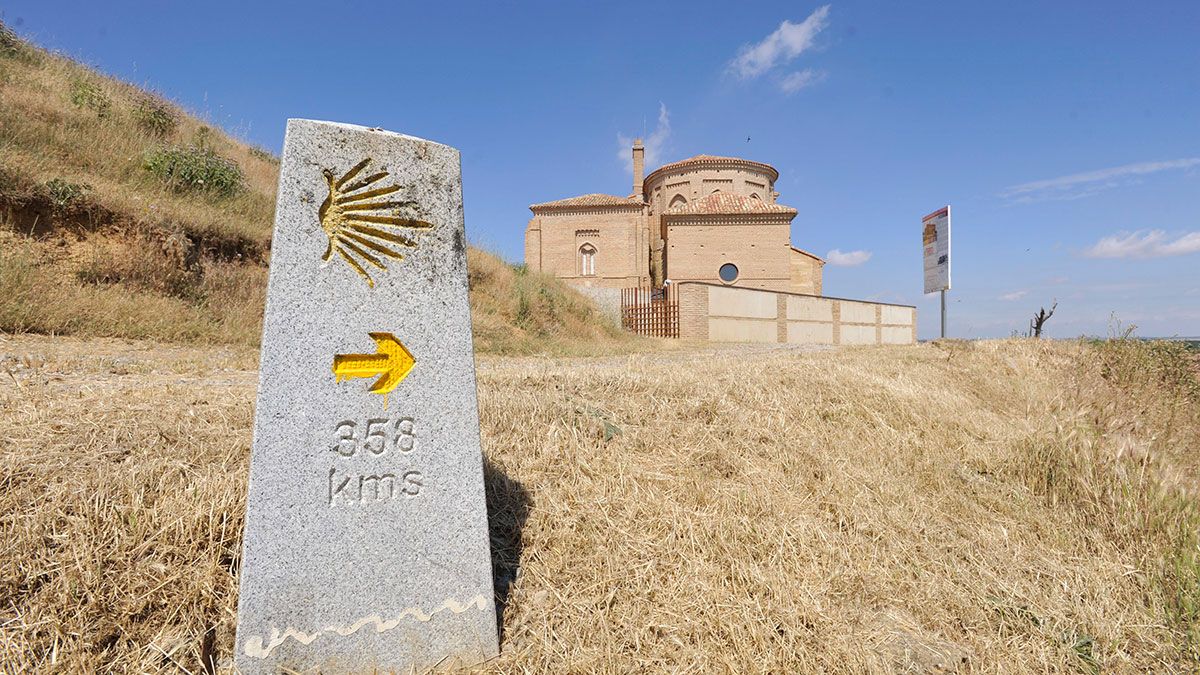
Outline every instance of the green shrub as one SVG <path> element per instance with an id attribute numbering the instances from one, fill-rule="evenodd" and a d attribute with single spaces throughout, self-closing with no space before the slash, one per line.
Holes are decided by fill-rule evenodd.
<path id="1" fill-rule="evenodd" d="M 151 150 L 145 157 L 143 167 L 177 192 L 188 192 L 205 193 L 220 197 L 230 197 L 244 190 L 244 175 L 241 169 L 235 162 L 219 155 L 209 149 L 198 147 L 186 148 L 174 147 Z"/>
<path id="2" fill-rule="evenodd" d="M 165 101 L 149 96 L 139 98 L 134 110 L 134 116 L 139 126 L 145 131 L 159 137 L 167 137 L 173 134 L 178 125 L 179 119 L 178 113 L 174 107 Z"/>
<path id="3" fill-rule="evenodd" d="M 54 178 L 44 183 L 43 186 L 53 205 L 56 209 L 63 210 L 84 199 L 91 190 L 91 186 L 81 183 L 73 183 L 60 178 Z"/>
<path id="4" fill-rule="evenodd" d="M 71 100 L 77 106 L 92 110 L 101 118 L 107 117 L 111 110 L 111 100 L 98 83 L 83 79 L 77 79 L 72 82 Z"/>

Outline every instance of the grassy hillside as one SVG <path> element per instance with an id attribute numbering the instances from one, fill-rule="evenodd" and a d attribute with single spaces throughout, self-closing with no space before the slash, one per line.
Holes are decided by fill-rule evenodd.
<path id="1" fill-rule="evenodd" d="M 23 42 L 0 23 L 0 331 L 109 336 L 196 342 L 255 344 L 259 340 L 278 168 L 276 156 L 238 141 L 160 97 Z M 525 275 L 491 255 L 472 250 L 472 303 L 479 327 L 477 345 L 482 350 L 565 351 L 625 349 L 635 342 L 599 316 L 585 298 L 543 275 Z"/>
<path id="2" fill-rule="evenodd" d="M 478 371 L 496 595 L 503 607 L 502 656 L 482 669 L 497 672 L 782 672 L 1182 673 L 1200 670 L 1200 457 L 1200 388 L 1179 345 L 1126 342 L 1092 344 L 1011 341 L 819 352 L 693 352 L 599 359 L 481 358 Z M 225 670 L 231 657 L 255 378 L 254 348 L 201 348 L 26 337 L 2 340 L 12 386 L 0 389 L 0 540 L 1 672 Z"/>

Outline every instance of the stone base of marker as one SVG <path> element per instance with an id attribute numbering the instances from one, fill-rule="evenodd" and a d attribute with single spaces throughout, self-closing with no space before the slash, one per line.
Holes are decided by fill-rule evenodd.
<path id="1" fill-rule="evenodd" d="M 235 662 L 242 673 L 412 671 L 477 664 L 498 654 L 468 300 L 459 154 L 453 148 L 398 134 L 344 124 L 290 120 L 284 148 L 274 234 L 247 505 Z"/>

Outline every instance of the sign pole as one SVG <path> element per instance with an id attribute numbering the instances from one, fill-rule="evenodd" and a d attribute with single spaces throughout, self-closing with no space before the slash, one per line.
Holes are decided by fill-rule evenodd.
<path id="1" fill-rule="evenodd" d="M 944 289 L 940 291 L 941 303 L 941 338 L 946 338 L 946 291 Z"/>

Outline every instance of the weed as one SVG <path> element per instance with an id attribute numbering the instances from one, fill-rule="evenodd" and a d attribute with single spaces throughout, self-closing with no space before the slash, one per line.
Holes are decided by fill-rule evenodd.
<path id="1" fill-rule="evenodd" d="M 987 601 L 996 605 L 997 614 L 1014 625 L 1024 628 L 1024 624 L 1028 624 L 1028 630 L 1043 637 L 1052 644 L 1061 644 L 1067 646 L 1080 662 L 1078 668 L 1089 675 L 1098 675 L 1101 666 L 1094 653 L 1095 637 L 1077 628 L 1065 630 L 1055 631 L 1054 626 L 1062 623 L 1039 616 L 1026 605 L 1010 603 L 997 596 L 988 596 Z"/>
<path id="2" fill-rule="evenodd" d="M 1197 529 L 1200 523 L 1192 523 L 1191 527 L 1185 528 L 1179 534 L 1179 543 L 1176 550 L 1166 560 L 1158 582 L 1167 600 L 1167 622 L 1181 635 L 1184 651 L 1193 659 L 1200 662 L 1200 543 L 1197 539 Z"/>
<path id="3" fill-rule="evenodd" d="M 177 192 L 193 192 L 206 193 L 220 197 L 231 197 L 244 190 L 244 174 L 236 162 L 216 154 L 213 150 L 200 147 L 183 148 L 174 147 L 151 150 L 145 157 L 144 168 Z"/>
<path id="4" fill-rule="evenodd" d="M 61 178 L 54 178 L 44 183 L 43 186 L 54 208 L 58 210 L 66 210 L 85 199 L 92 189 L 88 184 L 71 182 Z"/>
<path id="5" fill-rule="evenodd" d="M 15 55 L 22 45 L 20 40 L 13 31 L 4 24 L 0 22 L 0 55 L 9 56 Z"/>
<path id="6" fill-rule="evenodd" d="M 273 165 L 278 166 L 280 162 L 279 157 L 267 150 L 257 146 L 250 146 L 249 149 L 250 154 L 256 158 Z"/>
<path id="7" fill-rule="evenodd" d="M 1142 388 L 1160 386 L 1171 392 L 1200 401 L 1200 383 L 1195 376 L 1191 361 L 1192 349 L 1188 343 L 1181 341 L 1136 339 L 1126 332 L 1119 338 L 1096 342 L 1099 368 L 1102 376 L 1117 386 Z"/>
<path id="8" fill-rule="evenodd" d="M 517 303 L 514 317 L 514 321 L 517 326 L 524 329 L 529 327 L 531 307 L 528 295 L 523 288 L 519 288 L 517 294 Z"/>
<path id="9" fill-rule="evenodd" d="M 1072 631 L 1065 631 L 1062 636 L 1063 643 L 1069 645 L 1074 653 L 1080 661 L 1080 668 L 1089 675 L 1098 675 L 1101 671 L 1100 664 L 1094 653 L 1095 640 L 1093 636 Z"/>
<path id="10" fill-rule="evenodd" d="M 166 102 L 151 96 L 145 96 L 137 100 L 134 110 L 134 116 L 140 128 L 149 133 L 160 138 L 172 135 L 175 131 L 179 122 L 179 116 L 175 108 Z"/>
<path id="11" fill-rule="evenodd" d="M 38 53 L 27 44 L 2 22 L 0 22 L 0 58 L 11 58 L 33 63 L 38 61 Z"/>
<path id="12" fill-rule="evenodd" d="M 211 128 L 202 124 L 195 131 L 193 135 L 193 145 L 198 148 L 203 149 L 210 149 L 213 137 L 213 132 Z"/>
<path id="13" fill-rule="evenodd" d="M 109 116 L 112 104 L 110 98 L 98 83 L 81 77 L 71 81 L 71 100 L 76 106 L 92 110 L 100 118 L 105 118 Z"/>

